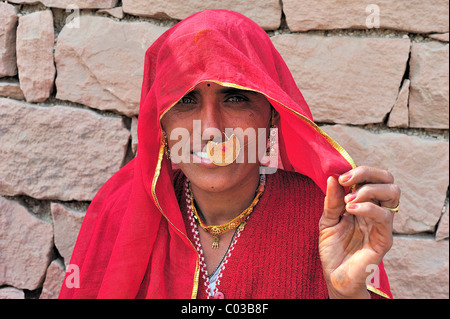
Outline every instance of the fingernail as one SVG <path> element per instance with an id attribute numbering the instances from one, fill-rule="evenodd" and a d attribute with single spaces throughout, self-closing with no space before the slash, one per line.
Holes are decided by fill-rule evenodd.
<path id="1" fill-rule="evenodd" d="M 345 183 L 349 181 L 352 177 L 352 174 L 350 173 L 346 174 L 340 176 L 341 183 Z"/>
<path id="2" fill-rule="evenodd" d="M 349 207 L 347 208 L 352 209 L 358 209 L 359 205 L 357 204 L 351 204 L 347 206 Z"/>
<path id="3" fill-rule="evenodd" d="M 357 194 L 355 193 L 351 193 L 345 196 L 345 200 L 347 203 L 353 201 L 357 196 Z"/>

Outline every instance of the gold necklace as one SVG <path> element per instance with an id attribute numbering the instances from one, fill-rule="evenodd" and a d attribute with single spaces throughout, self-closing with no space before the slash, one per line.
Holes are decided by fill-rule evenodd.
<path id="1" fill-rule="evenodd" d="M 224 224 L 218 225 L 206 226 L 202 221 L 195 207 L 194 202 L 193 194 L 189 182 L 190 201 L 190 205 L 192 210 L 194 214 L 194 218 L 203 230 L 204 230 L 213 236 L 212 248 L 216 250 L 219 246 L 219 236 L 220 236 L 229 231 L 235 229 L 239 226 L 239 231 L 242 231 L 245 227 L 248 216 L 252 213 L 254 208 L 258 202 L 264 191 L 265 185 L 265 176 L 263 173 L 260 177 L 260 183 L 258 187 L 256 196 L 249 207 L 232 220 Z"/>

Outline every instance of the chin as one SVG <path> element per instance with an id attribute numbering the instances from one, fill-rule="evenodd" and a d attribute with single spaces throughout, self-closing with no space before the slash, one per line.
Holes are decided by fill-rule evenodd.
<path id="1" fill-rule="evenodd" d="M 193 185 L 206 191 L 217 192 L 224 191 L 233 187 L 241 185 L 247 180 L 249 175 L 255 170 L 255 164 L 249 164 L 233 163 L 227 166 L 205 165 L 201 163 L 177 164 Z M 259 166 L 256 166 L 256 171 L 259 172 Z"/>

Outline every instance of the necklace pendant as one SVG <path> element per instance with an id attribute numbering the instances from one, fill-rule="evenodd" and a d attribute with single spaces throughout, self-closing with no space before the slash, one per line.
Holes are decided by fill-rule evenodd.
<path id="1" fill-rule="evenodd" d="M 212 248 L 214 249 L 218 249 L 219 247 L 219 238 L 218 236 L 214 236 L 213 239 Z"/>
<path id="2" fill-rule="evenodd" d="M 238 228 L 239 231 L 243 231 L 245 227 L 246 223 L 245 221 L 241 223 Z"/>

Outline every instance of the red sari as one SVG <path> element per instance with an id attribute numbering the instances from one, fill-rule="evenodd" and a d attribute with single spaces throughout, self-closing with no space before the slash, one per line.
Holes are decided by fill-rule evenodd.
<path id="1" fill-rule="evenodd" d="M 196 298 L 199 284 L 199 256 L 187 232 L 174 189 L 172 164 L 164 155 L 164 142 L 160 122 L 163 115 L 200 82 L 211 81 L 224 86 L 254 91 L 264 95 L 280 115 L 279 132 L 281 164 L 285 170 L 297 172 L 308 177 L 325 193 L 326 181 L 330 175 L 337 176 L 356 166 L 348 154 L 313 122 L 310 110 L 285 63 L 267 35 L 257 24 L 240 14 L 225 10 L 210 10 L 195 14 L 165 32 L 146 52 L 138 127 L 139 144 L 137 156 L 110 179 L 99 191 L 90 205 L 78 237 L 70 264 L 79 270 L 80 287 L 72 287 L 65 282 L 74 274 L 68 271 L 59 298 L 133 298 L 142 293 L 141 287 L 145 278 L 146 291 L 143 295 L 148 298 Z M 378 289 L 370 289 L 391 298 L 386 276 L 381 264 Z"/>

